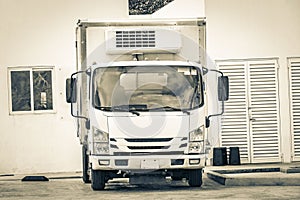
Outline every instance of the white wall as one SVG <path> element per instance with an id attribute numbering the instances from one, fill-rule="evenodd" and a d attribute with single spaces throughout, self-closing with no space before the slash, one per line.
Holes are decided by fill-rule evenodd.
<path id="1" fill-rule="evenodd" d="M 65 103 L 64 90 L 64 81 L 75 69 L 75 38 L 74 29 L 76 25 L 77 19 L 92 18 L 123 18 L 128 17 L 127 6 L 127 0 L 50 0 L 0 0 L 0 18 L 2 19 L 0 29 L 0 88 L 2 92 L 0 96 L 0 122 L 1 128 L 0 137 L 0 174 L 7 173 L 25 173 L 59 171 L 70 171 L 81 170 L 81 151 L 75 130 L 75 124 L 69 113 L 69 105 Z M 285 162 L 290 162 L 291 142 L 288 85 L 288 71 L 286 59 L 290 56 L 300 56 L 300 1 L 296 0 L 205 0 L 205 13 L 207 17 L 207 47 L 209 56 L 214 60 L 225 59 L 233 59 L 279 57 L 280 64 L 279 75 L 280 85 L 281 125 L 283 156 Z M 56 83 L 55 94 L 57 109 L 56 114 L 30 115 L 9 115 L 7 66 L 26 66 L 28 65 L 55 65 Z M 189 8 L 173 9 L 165 8 L 158 12 L 157 16 L 162 17 L 159 13 L 164 13 L 166 17 L 192 17 L 188 14 L 203 9 L 196 6 L 200 1 L 188 0 L 183 2 L 193 1 Z M 183 0 L 175 0 L 172 6 L 179 2 Z"/>
<path id="2" fill-rule="evenodd" d="M 152 17 L 199 17 L 206 16 L 207 22 L 207 54 L 211 60 L 242 59 L 250 59 L 275 57 L 279 58 L 279 91 L 281 130 L 281 142 L 282 158 L 283 162 L 291 162 L 292 138 L 289 106 L 290 102 L 288 88 L 289 86 L 287 57 L 300 57 L 300 0 L 209 0 L 202 1 L 186 0 L 176 0 L 154 13 Z M 203 12 L 200 4 L 206 6 Z"/>
<path id="3" fill-rule="evenodd" d="M 300 1 L 296 0 L 242 0 L 228 0 L 224 1 L 220 0 L 206 0 L 206 4 L 208 51 L 211 56 L 218 59 L 233 58 L 263 57 L 282 56 L 288 56 L 299 55 L 300 43 L 299 45 L 300 19 L 300 15 L 299 11 L 300 7 Z"/>
<path id="4" fill-rule="evenodd" d="M 290 118 L 289 107 L 288 76 L 287 57 L 296 56 L 300 56 L 300 0 L 256 0 L 205 0 L 205 10 L 207 18 L 207 46 L 208 54 L 213 60 L 228 59 L 238 59 L 259 58 L 278 57 L 280 66 L 279 71 L 279 90 L 280 108 L 281 130 L 281 142 L 283 162 L 291 162 L 291 141 Z"/>
<path id="5" fill-rule="evenodd" d="M 204 0 L 175 0 L 153 13 L 152 16 L 154 18 L 182 18 L 205 17 L 205 11 Z"/>
<path id="6" fill-rule="evenodd" d="M 69 105 L 65 101 L 65 80 L 71 73 L 75 71 L 75 28 L 78 19 L 91 19 L 98 18 L 102 19 L 119 18 L 128 18 L 128 9 L 127 0 L 50 0 L 0 0 L 0 17 L 1 21 L 0 30 L 0 90 L 2 91 L 0 97 L 0 122 L 1 128 L 0 137 L 0 174 L 7 173 L 22 173 L 45 172 L 72 171 L 81 170 L 81 150 L 77 136 L 76 138 L 75 121 L 71 118 Z M 55 83 L 54 98 L 56 105 L 56 113 L 52 114 L 43 114 L 9 115 L 8 86 L 7 67 L 22 66 L 35 66 L 37 65 L 46 65 L 55 66 Z"/>

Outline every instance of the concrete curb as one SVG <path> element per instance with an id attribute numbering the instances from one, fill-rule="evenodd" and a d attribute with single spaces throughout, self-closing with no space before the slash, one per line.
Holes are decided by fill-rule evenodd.
<path id="1" fill-rule="evenodd" d="M 281 169 L 280 167 L 273 167 L 271 168 L 253 168 L 241 169 L 219 170 L 210 170 L 206 171 L 208 178 L 209 178 L 223 185 L 230 186 L 300 186 L 300 173 L 298 173 L 298 167 L 297 170 L 289 168 L 285 169 Z"/>
<path id="2" fill-rule="evenodd" d="M 80 172 L 60 172 L 58 173 L 45 173 L 27 174 L 4 174 L 0 175 L 0 182 L 3 181 L 20 181 L 25 177 L 29 176 L 38 177 L 43 176 L 48 179 L 50 180 L 69 179 L 81 179 L 82 177 L 82 173 Z"/>

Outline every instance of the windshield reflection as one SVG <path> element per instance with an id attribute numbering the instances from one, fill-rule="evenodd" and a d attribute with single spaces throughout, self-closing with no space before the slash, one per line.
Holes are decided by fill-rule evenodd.
<path id="1" fill-rule="evenodd" d="M 140 66 L 134 67 L 113 67 L 99 68 L 95 69 L 93 77 L 93 104 L 95 108 L 107 111 L 153 111 L 162 109 L 170 111 L 187 110 L 201 106 L 203 103 L 203 93 L 201 83 L 203 83 L 196 67 L 188 66 Z"/>

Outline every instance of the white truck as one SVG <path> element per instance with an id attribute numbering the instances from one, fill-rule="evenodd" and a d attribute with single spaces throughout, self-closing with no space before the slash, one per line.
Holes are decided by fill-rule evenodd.
<path id="1" fill-rule="evenodd" d="M 83 182 L 90 183 L 93 190 L 103 190 L 109 179 L 127 177 L 132 184 L 163 182 L 167 176 L 175 180 L 186 179 L 191 187 L 200 187 L 202 183 L 202 172 L 206 162 L 208 152 L 206 148 L 207 132 L 209 125 L 210 117 L 222 114 L 223 110 L 218 114 L 208 115 L 208 104 L 212 101 L 208 98 L 206 77 L 208 73 L 219 74 L 218 81 L 218 87 L 215 92 L 218 93 L 218 100 L 223 102 L 228 99 L 228 78 L 217 70 L 211 70 L 205 67 L 205 19 L 197 19 L 139 20 L 115 21 L 79 21 L 76 30 L 77 70 L 66 82 L 66 94 L 67 102 L 71 104 L 71 115 L 77 118 L 78 137 L 82 146 L 83 174 Z"/>

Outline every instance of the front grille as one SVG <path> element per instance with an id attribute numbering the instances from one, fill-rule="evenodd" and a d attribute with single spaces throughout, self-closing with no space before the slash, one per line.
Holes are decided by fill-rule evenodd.
<path id="1" fill-rule="evenodd" d="M 171 146 L 128 146 L 129 149 L 134 150 L 148 150 L 146 149 L 154 150 L 167 149 Z"/>
<path id="2" fill-rule="evenodd" d="M 184 151 L 170 151 L 168 152 L 114 152 L 113 155 L 116 156 L 143 156 L 160 155 L 183 155 L 184 153 Z"/>
<path id="3" fill-rule="evenodd" d="M 165 153 L 172 152 L 182 151 L 187 146 L 187 142 L 185 141 L 181 141 L 182 138 L 175 138 L 177 137 L 171 138 L 172 137 L 165 138 L 163 137 L 161 138 L 114 138 L 109 141 L 111 141 L 110 146 L 113 152 L 113 153 L 118 152 L 116 155 L 123 155 L 123 152 L 128 152 L 130 156 L 131 155 L 135 154 L 142 155 L 153 155 L 150 153 L 154 153 L 154 155 L 159 155 L 155 153 L 162 153 L 162 155 L 165 155 Z M 184 152 L 180 153 L 178 154 L 184 154 L 182 153 Z"/>
<path id="4" fill-rule="evenodd" d="M 126 138 L 124 139 L 128 142 L 168 142 L 172 140 L 172 138 Z"/>

